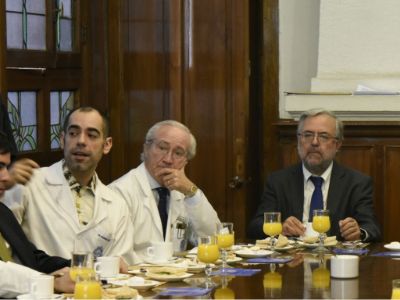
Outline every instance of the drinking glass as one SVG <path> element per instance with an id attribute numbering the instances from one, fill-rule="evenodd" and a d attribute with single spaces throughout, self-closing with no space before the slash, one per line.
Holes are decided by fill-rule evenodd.
<path id="1" fill-rule="evenodd" d="M 76 281 L 77 276 L 80 276 L 82 278 L 87 278 L 91 276 L 91 275 L 95 275 L 95 272 L 93 266 L 93 260 L 91 254 L 86 252 L 79 253 L 75 252 L 72 253 L 71 263 L 70 274 L 71 280 Z"/>
<path id="2" fill-rule="evenodd" d="M 206 278 L 206 288 L 211 287 L 216 285 L 211 281 L 210 277 L 212 270 L 211 264 L 216 262 L 219 257 L 219 249 L 217 244 L 217 240 L 215 236 L 207 236 L 203 237 L 198 237 L 198 247 L 197 256 L 198 260 L 206 264 L 205 270 Z"/>
<path id="3" fill-rule="evenodd" d="M 230 248 L 234 245 L 234 238 L 233 223 L 229 222 L 225 222 L 219 223 L 218 221 L 217 226 L 217 242 L 218 246 L 221 251 L 222 255 L 222 263 L 221 272 L 225 272 L 227 267 L 228 267 L 227 262 L 227 253 Z"/>
<path id="4" fill-rule="evenodd" d="M 77 275 L 76 277 L 76 281 L 74 291 L 74 299 L 102 299 L 102 291 L 100 282 L 97 280 L 94 274 L 90 274 L 92 275 Z"/>
<path id="5" fill-rule="evenodd" d="M 264 219 L 263 230 L 266 235 L 270 236 L 271 240 L 271 251 L 274 252 L 275 250 L 275 245 L 277 240 L 276 236 L 277 236 L 282 233 L 281 214 L 280 212 L 265 212 L 264 215 Z"/>
<path id="6" fill-rule="evenodd" d="M 324 210 L 318 209 L 313 211 L 313 219 L 312 226 L 315 231 L 319 233 L 319 246 L 313 251 L 318 252 L 329 252 L 329 250 L 324 247 L 324 240 L 326 235 L 325 233 L 329 231 L 331 224 L 330 226 L 329 210 Z"/>

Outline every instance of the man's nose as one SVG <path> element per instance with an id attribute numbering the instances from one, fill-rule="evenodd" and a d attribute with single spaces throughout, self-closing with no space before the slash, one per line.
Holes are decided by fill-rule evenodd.
<path id="1" fill-rule="evenodd" d="M 86 142 L 86 138 L 85 134 L 81 133 L 80 135 L 79 133 L 78 139 L 78 143 L 81 144 L 85 144 Z"/>
<path id="2" fill-rule="evenodd" d="M 165 162 L 172 163 L 173 157 L 173 151 L 169 150 L 171 151 L 169 151 L 164 155 L 163 159 Z"/>

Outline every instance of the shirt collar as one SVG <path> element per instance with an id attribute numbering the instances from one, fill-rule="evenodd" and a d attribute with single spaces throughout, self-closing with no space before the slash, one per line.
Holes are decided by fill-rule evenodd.
<path id="1" fill-rule="evenodd" d="M 66 164 L 65 160 L 63 158 L 62 163 L 62 165 L 63 173 L 71 189 L 71 190 L 75 190 L 79 192 L 79 191 L 82 187 L 80 184 L 73 175 Z M 95 173 L 90 180 L 87 186 L 87 188 L 91 190 L 94 194 L 95 188 L 96 190 L 97 177 L 96 173 Z"/>

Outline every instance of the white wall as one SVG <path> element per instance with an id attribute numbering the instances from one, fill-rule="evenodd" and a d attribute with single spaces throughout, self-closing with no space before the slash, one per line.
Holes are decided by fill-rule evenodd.
<path id="1" fill-rule="evenodd" d="M 280 104 L 279 109 L 281 118 L 292 118 L 285 110 L 285 101 L 284 92 L 310 92 L 311 88 L 311 79 L 317 75 L 318 51 L 319 19 L 320 0 L 279 0 L 279 62 L 280 68 L 279 72 L 280 92 Z"/>

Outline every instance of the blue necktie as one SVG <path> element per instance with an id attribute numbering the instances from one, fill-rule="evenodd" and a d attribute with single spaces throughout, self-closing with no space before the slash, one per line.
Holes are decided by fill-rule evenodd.
<path id="1" fill-rule="evenodd" d="M 313 215 L 313 211 L 317 209 L 323 209 L 323 196 L 321 187 L 323 182 L 323 178 L 321 177 L 311 176 L 310 179 L 313 183 L 315 188 L 314 187 L 314 192 L 313 192 L 310 205 L 309 218 L 309 222 L 312 222 Z"/>
<path id="2" fill-rule="evenodd" d="M 167 199 L 169 195 L 169 191 L 167 188 L 163 187 L 158 187 L 160 188 L 156 188 L 157 192 L 158 192 L 159 196 L 158 208 L 162 225 L 163 229 L 163 234 L 165 240 L 167 223 L 168 219 L 167 206 Z"/>

